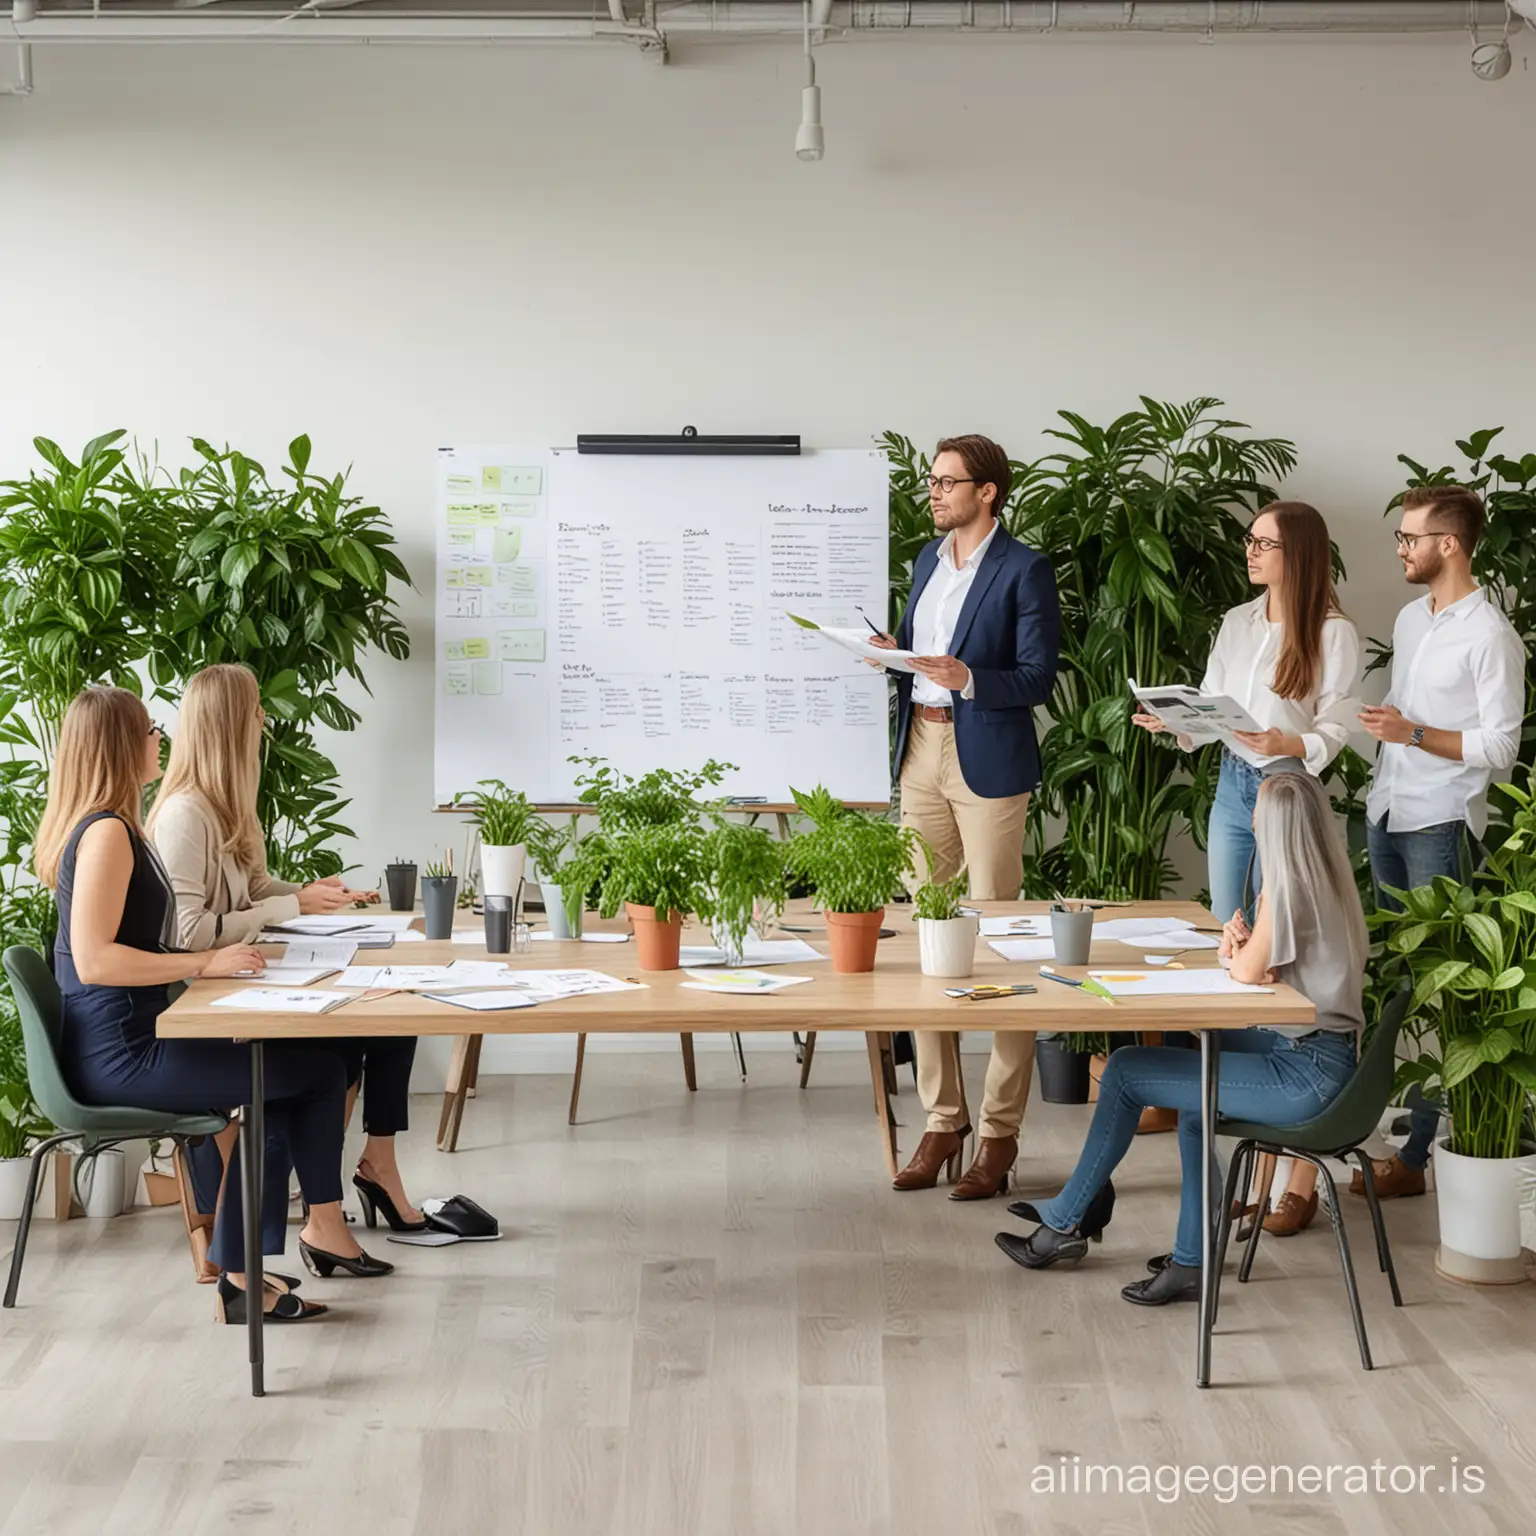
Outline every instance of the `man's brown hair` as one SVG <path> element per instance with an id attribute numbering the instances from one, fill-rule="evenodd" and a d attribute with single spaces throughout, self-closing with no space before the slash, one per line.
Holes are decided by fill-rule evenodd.
<path id="1" fill-rule="evenodd" d="M 1000 516 L 1010 490 L 1012 481 L 1011 467 L 1006 451 L 994 441 L 980 434 L 941 438 L 936 448 L 934 458 L 947 451 L 957 454 L 964 463 L 968 476 L 979 486 L 990 483 L 997 489 L 991 509 L 994 516 Z"/>
<path id="2" fill-rule="evenodd" d="M 1453 534 L 1470 559 L 1486 523 L 1486 514 L 1483 501 L 1476 493 L 1462 486 L 1450 485 L 1414 487 L 1405 492 L 1402 503 L 1404 510 L 1427 509 L 1438 526 L 1431 531 Z"/>

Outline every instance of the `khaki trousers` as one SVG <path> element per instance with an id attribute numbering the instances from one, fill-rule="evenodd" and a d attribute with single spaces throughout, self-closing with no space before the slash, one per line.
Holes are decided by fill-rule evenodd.
<path id="1" fill-rule="evenodd" d="M 963 863 L 969 870 L 969 894 L 979 900 L 1012 900 L 1019 894 L 1023 870 L 1023 842 L 1029 793 L 993 799 L 976 795 L 964 782 L 956 752 L 953 724 L 926 721 L 914 710 L 900 776 L 901 824 L 915 828 L 927 842 L 934 858 L 930 878 L 939 882 L 953 877 Z M 984 1137 L 1003 1138 L 1018 1135 L 1033 1074 L 1034 1032 L 1002 1031 L 995 1033 L 977 1130 Z M 917 1030 L 915 1040 L 919 1097 L 928 1113 L 927 1129 L 941 1133 L 961 1130 L 964 1107 L 958 1035 Z"/>

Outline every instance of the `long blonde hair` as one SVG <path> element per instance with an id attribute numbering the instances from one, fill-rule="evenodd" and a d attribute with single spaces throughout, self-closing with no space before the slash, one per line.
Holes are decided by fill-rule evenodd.
<path id="1" fill-rule="evenodd" d="M 203 801 L 213 818 L 220 838 L 219 851 L 252 874 L 265 864 L 264 839 L 256 812 L 260 771 L 260 691 L 254 674 L 244 666 L 220 663 L 201 670 L 190 679 L 180 704 L 179 717 L 163 782 L 150 821 L 151 832 L 160 809 L 177 793 L 193 792 Z"/>
<path id="2" fill-rule="evenodd" d="M 49 779 L 48 801 L 34 843 L 33 864 L 37 877 L 46 887 L 55 888 L 63 850 L 78 823 L 93 812 L 111 811 L 136 831 L 140 830 L 146 741 L 152 726 L 142 699 L 127 690 L 104 686 L 88 688 L 73 699 L 64 716 Z"/>
<path id="3" fill-rule="evenodd" d="M 1253 825 L 1265 899 L 1273 909 L 1284 909 L 1295 927 L 1308 926 L 1320 934 L 1345 940 L 1353 963 L 1363 974 L 1369 951 L 1367 930 L 1357 885 L 1346 854 L 1344 838 L 1336 822 L 1325 789 L 1309 773 L 1281 772 L 1266 778 L 1259 787 Z"/>

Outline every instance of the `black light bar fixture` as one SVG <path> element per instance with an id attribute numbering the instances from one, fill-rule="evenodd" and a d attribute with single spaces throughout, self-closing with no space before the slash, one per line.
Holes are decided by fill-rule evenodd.
<path id="1" fill-rule="evenodd" d="M 780 435 L 727 434 L 723 435 L 700 435 L 694 426 L 686 426 L 679 435 L 624 434 L 578 434 L 577 451 L 582 454 L 633 455 L 765 456 L 800 456 L 802 440 L 798 434 Z"/>

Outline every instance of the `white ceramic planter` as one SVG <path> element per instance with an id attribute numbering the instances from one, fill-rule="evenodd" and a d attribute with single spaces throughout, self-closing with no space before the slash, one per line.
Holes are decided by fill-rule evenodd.
<path id="1" fill-rule="evenodd" d="M 555 939 L 580 939 L 582 930 L 582 914 L 578 914 L 574 927 L 570 922 L 566 910 L 563 888 L 551 881 L 543 880 L 540 885 L 550 932 Z"/>
<path id="2" fill-rule="evenodd" d="M 481 878 L 480 895 L 516 897 L 520 882 L 524 879 L 526 860 L 526 845 L 504 846 L 490 846 L 482 843 L 480 850 Z"/>
<path id="3" fill-rule="evenodd" d="M 1474 1284 L 1521 1284 L 1526 1278 L 1520 1231 L 1521 1182 L 1536 1166 L 1536 1150 L 1516 1158 L 1498 1159 L 1470 1158 L 1450 1151 L 1448 1139 L 1440 1139 L 1434 1149 L 1435 1181 L 1441 1243 L 1436 1258 L 1436 1270 L 1446 1277 Z"/>
<path id="4" fill-rule="evenodd" d="M 106 1219 L 121 1215 L 126 1205 L 126 1161 L 123 1151 L 110 1149 L 87 1161 L 80 1175 L 79 1183 L 86 1217 L 94 1219 Z"/>
<path id="5" fill-rule="evenodd" d="M 962 916 L 946 920 L 916 919 L 921 971 L 927 976 L 947 978 L 965 978 L 973 973 L 976 943 L 979 930 L 979 919 L 974 916 Z"/>
<path id="6" fill-rule="evenodd" d="M 30 1158 L 0 1158 L 0 1220 L 19 1220 L 22 1214 L 30 1165 Z"/>

